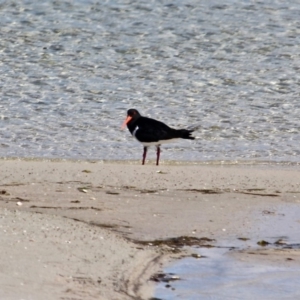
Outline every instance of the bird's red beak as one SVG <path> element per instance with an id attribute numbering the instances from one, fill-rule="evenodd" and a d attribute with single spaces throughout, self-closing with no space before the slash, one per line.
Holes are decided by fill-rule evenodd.
<path id="1" fill-rule="evenodd" d="M 121 127 L 121 129 L 124 129 L 125 127 L 132 118 L 131 116 L 127 116 L 126 120 L 124 121 Z"/>

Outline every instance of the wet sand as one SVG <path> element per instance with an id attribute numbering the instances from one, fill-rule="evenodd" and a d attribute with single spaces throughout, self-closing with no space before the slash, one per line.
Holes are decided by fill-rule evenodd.
<path id="1" fill-rule="evenodd" d="M 155 286 L 150 277 L 161 270 L 170 261 L 186 253 L 173 251 L 175 246 L 165 244 L 156 246 L 156 240 L 183 236 L 213 239 L 212 243 L 241 237 L 266 239 L 263 224 L 265 216 L 272 225 L 272 216 L 280 216 L 284 224 L 285 217 L 280 208 L 300 205 L 300 169 L 271 166 L 243 166 L 163 165 L 156 167 L 149 162 L 145 167 L 134 163 L 119 163 L 19 160 L 1 160 L 0 203 L 1 256 L 0 281 L 1 285 L 0 298 L 7 299 L 81 299 L 151 299 Z M 275 251 L 269 252 L 264 261 L 268 260 L 272 263 L 291 263 Z M 287 254 L 294 263 L 299 263 L 300 258 L 298 249 Z M 278 236 L 278 228 L 274 226 L 274 236 Z M 293 225 L 300 226 L 300 217 Z M 239 252 L 246 259 L 250 254 Z M 269 227 L 268 235 L 272 233 L 272 226 Z"/>

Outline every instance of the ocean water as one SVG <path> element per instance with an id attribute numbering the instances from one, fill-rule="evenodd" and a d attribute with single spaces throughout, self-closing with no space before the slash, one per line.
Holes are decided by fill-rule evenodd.
<path id="1" fill-rule="evenodd" d="M 300 163 L 300 99 L 300 1 L 240 1 L 231 0 L 223 1 L 169 0 L 153 1 L 114 0 L 100 1 L 93 0 L 43 1 L 22 1 L 0 1 L 0 157 L 22 157 L 121 160 L 140 160 L 142 153 L 141 145 L 131 137 L 128 130 L 119 130 L 129 108 L 137 108 L 142 114 L 163 121 L 176 128 L 187 127 L 194 123 L 200 125 L 196 141 L 183 141 L 163 147 L 162 160 L 189 161 L 259 161 Z M 149 152 L 149 158 L 154 159 L 156 154 Z"/>

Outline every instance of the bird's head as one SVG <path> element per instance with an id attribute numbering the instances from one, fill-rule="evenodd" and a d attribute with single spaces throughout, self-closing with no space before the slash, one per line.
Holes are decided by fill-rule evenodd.
<path id="1" fill-rule="evenodd" d="M 123 123 L 121 127 L 121 129 L 124 129 L 127 124 L 133 120 L 135 120 L 140 117 L 140 113 L 135 109 L 129 109 L 127 112 L 127 117 Z"/>

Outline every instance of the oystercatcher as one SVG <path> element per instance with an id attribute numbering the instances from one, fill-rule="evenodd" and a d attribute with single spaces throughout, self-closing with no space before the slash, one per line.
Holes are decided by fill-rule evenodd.
<path id="1" fill-rule="evenodd" d="M 127 117 L 122 126 L 122 130 L 127 124 L 127 126 L 130 132 L 138 141 L 142 143 L 144 147 L 142 164 L 144 166 L 148 147 L 154 145 L 156 146 L 157 150 L 157 156 L 156 165 L 159 165 L 160 152 L 160 148 L 161 144 L 165 143 L 169 143 L 179 138 L 185 139 L 189 139 L 193 140 L 196 138 L 190 135 L 195 130 L 181 129 L 174 129 L 159 121 L 139 115 L 141 114 L 135 109 L 129 109 L 127 112 Z"/>

